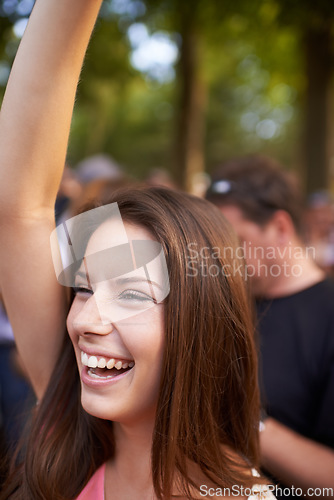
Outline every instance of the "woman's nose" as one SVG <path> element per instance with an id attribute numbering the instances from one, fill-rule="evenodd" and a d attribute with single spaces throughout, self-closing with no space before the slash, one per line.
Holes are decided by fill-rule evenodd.
<path id="1" fill-rule="evenodd" d="M 109 334 L 113 330 L 113 326 L 110 320 L 103 316 L 101 312 L 101 308 L 98 304 L 95 296 L 91 295 L 85 302 L 80 309 L 73 318 L 73 327 L 81 334 L 89 333 L 93 333 L 103 335 Z"/>

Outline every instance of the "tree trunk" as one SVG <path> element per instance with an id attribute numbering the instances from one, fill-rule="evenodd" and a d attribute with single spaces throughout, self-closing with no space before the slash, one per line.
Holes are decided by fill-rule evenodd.
<path id="1" fill-rule="evenodd" d="M 190 192 L 194 192 L 198 174 L 203 173 L 205 169 L 204 158 L 204 137 L 206 100 L 205 87 L 200 75 L 200 37 L 198 28 L 196 2 L 180 3 L 182 7 L 180 33 L 182 37 L 182 41 L 178 71 L 179 97 L 179 112 L 177 125 L 175 175 L 180 186 Z"/>
<path id="2" fill-rule="evenodd" d="M 329 184 L 328 132 L 329 122 L 329 101 L 330 79 L 333 63 L 333 57 L 331 51 L 331 32 L 329 23 L 325 24 L 321 26 L 308 28 L 305 37 L 306 71 L 307 80 L 306 103 L 305 144 L 304 150 L 305 156 L 305 166 L 306 190 L 307 194 L 319 190 L 327 189 Z"/>

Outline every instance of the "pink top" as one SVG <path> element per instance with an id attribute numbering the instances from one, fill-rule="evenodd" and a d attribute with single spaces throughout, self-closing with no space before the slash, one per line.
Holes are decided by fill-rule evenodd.
<path id="1" fill-rule="evenodd" d="M 89 481 L 76 500 L 104 500 L 104 482 L 105 470 L 106 464 L 104 463 L 94 474 Z M 256 485 L 256 484 L 251 488 L 252 492 L 252 495 L 248 497 L 248 500 L 277 500 L 266 484 Z M 253 468 L 253 476 L 260 476 Z"/>
<path id="2" fill-rule="evenodd" d="M 104 484 L 105 468 L 106 464 L 104 463 L 94 474 L 81 492 L 77 498 L 77 500 L 104 500 Z"/>

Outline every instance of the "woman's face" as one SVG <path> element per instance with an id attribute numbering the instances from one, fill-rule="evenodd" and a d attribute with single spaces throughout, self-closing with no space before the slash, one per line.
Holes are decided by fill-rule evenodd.
<path id="1" fill-rule="evenodd" d="M 163 280 L 161 267 L 158 261 L 152 261 L 149 266 L 149 272 L 143 267 L 109 279 L 96 278 L 96 265 L 91 270 L 84 258 L 75 280 L 75 297 L 67 319 L 67 327 L 75 351 L 81 382 L 83 408 L 89 413 L 100 418 L 126 423 L 154 418 L 157 402 L 164 345 L 164 305 L 158 299 L 162 296 Z M 106 243 L 115 232 L 115 225 L 111 219 L 101 225 L 92 235 L 87 246 L 86 255 L 94 255 L 102 248 L 106 248 Z M 130 224 L 124 224 L 129 241 L 138 240 L 154 241 L 151 234 L 143 227 Z M 109 264 L 112 271 L 122 268 L 123 263 L 111 258 Z M 110 246 L 117 246 L 117 239 L 111 239 Z"/>

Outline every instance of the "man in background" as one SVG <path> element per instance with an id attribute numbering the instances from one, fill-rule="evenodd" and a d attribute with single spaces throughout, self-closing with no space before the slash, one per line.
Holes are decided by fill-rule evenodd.
<path id="1" fill-rule="evenodd" d="M 238 159 L 225 164 L 214 174 L 212 184 L 207 193 L 207 199 L 217 205 L 238 233 L 247 263 L 247 270 L 252 292 L 256 300 L 260 349 L 260 382 L 263 407 L 267 413 L 260 435 L 260 442 L 263 467 L 277 480 L 281 488 L 290 487 L 282 496 L 287 497 L 294 494 L 292 487 L 301 488 L 306 496 L 308 488 L 334 488 L 334 283 L 329 280 L 313 260 L 312 249 L 303 244 L 302 205 L 296 182 L 278 165 L 266 157 L 255 156 Z M 325 489 L 319 496 L 328 495 Z"/>

